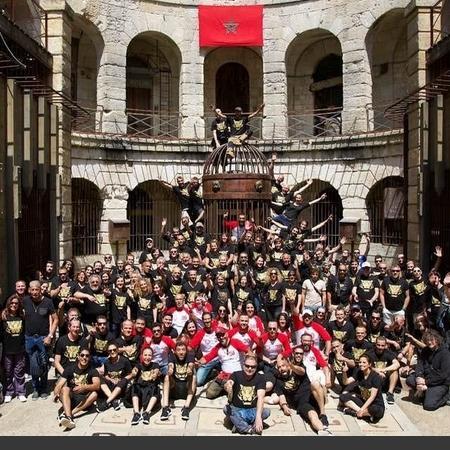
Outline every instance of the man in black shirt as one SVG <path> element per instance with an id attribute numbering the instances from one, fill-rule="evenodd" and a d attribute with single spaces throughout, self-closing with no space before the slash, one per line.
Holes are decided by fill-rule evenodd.
<path id="1" fill-rule="evenodd" d="M 338 277 L 329 278 L 327 284 L 327 300 L 331 311 L 336 309 L 337 305 L 341 305 L 345 306 L 349 305 L 352 293 L 353 283 L 348 275 L 348 271 L 345 265 L 342 264 L 338 266 Z"/>
<path id="2" fill-rule="evenodd" d="M 385 278 L 381 284 L 380 293 L 380 301 L 383 308 L 383 316 L 385 324 L 388 327 L 392 326 L 395 316 L 400 315 L 405 316 L 405 312 L 410 302 L 409 291 L 409 286 L 405 279 L 401 278 L 401 269 L 399 265 L 396 265 L 391 268 L 391 275 Z"/>
<path id="3" fill-rule="evenodd" d="M 371 266 L 369 262 L 364 262 L 361 269 L 356 278 L 352 292 L 355 303 L 359 304 L 364 315 L 367 318 L 378 301 L 379 293 L 379 280 L 374 276 L 370 274 Z"/>
<path id="4" fill-rule="evenodd" d="M 127 358 L 133 366 L 138 362 L 140 352 L 143 339 L 142 337 L 137 335 L 133 336 L 133 322 L 130 320 L 125 320 L 122 324 L 120 337 L 116 339 L 116 345 L 117 343 L 119 353 Z"/>
<path id="5" fill-rule="evenodd" d="M 329 333 L 333 339 L 336 339 L 344 343 L 355 338 L 355 330 L 353 324 L 346 318 L 346 314 L 344 306 L 338 305 L 335 311 L 335 320 L 329 322 L 326 328 Z"/>
<path id="6" fill-rule="evenodd" d="M 90 353 L 88 349 L 82 349 L 77 358 L 77 362 L 66 368 L 57 383 L 54 389 L 55 403 L 58 399 L 62 403 L 62 407 L 58 412 L 58 418 L 59 424 L 69 430 L 75 428 L 74 416 L 78 413 L 86 410 L 96 401 L 100 387 L 100 378 L 97 370 L 90 367 Z"/>
<path id="7" fill-rule="evenodd" d="M 410 331 L 414 331 L 414 322 L 417 315 L 424 313 L 427 305 L 428 293 L 430 287 L 422 275 L 422 270 L 417 266 L 412 269 L 412 279 L 409 284 L 410 302 L 406 311 L 407 324 Z"/>
<path id="8" fill-rule="evenodd" d="M 211 130 L 213 133 L 213 137 L 211 143 L 213 149 L 217 148 L 227 143 L 230 135 L 229 130 L 227 119 L 223 117 L 222 111 L 218 108 L 216 108 L 215 111 L 216 116 L 211 125 Z"/>
<path id="9" fill-rule="evenodd" d="M 389 350 L 386 338 L 383 336 L 379 336 L 376 340 L 374 349 L 369 351 L 368 353 L 373 362 L 373 370 L 379 374 L 383 380 L 383 388 L 387 390 L 386 399 L 388 404 L 394 404 L 394 391 L 398 381 L 400 364 L 393 352 Z"/>
<path id="10" fill-rule="evenodd" d="M 41 292 L 41 283 L 34 279 L 29 286 L 29 296 L 26 296 L 23 301 L 25 328 L 25 346 L 30 362 L 30 371 L 32 376 L 33 390 L 32 399 L 36 400 L 40 397 L 44 399 L 48 397 L 47 391 L 48 385 L 48 359 L 46 347 L 50 346 L 58 325 L 58 318 L 52 302 L 49 298 L 43 296 Z"/>
<path id="11" fill-rule="evenodd" d="M 347 362 L 350 369 L 354 369 L 358 367 L 359 360 L 362 355 L 373 348 L 372 344 L 366 340 L 367 335 L 367 331 L 365 326 L 357 326 L 355 330 L 355 339 L 347 342 L 344 346 L 344 350 L 352 355 L 352 361 Z"/>
<path id="12" fill-rule="evenodd" d="M 224 388 L 228 395 L 229 404 L 224 407 L 224 412 L 227 418 L 233 425 L 233 430 L 241 434 L 262 434 L 263 428 L 263 421 L 269 417 L 270 411 L 264 408 L 265 386 L 266 385 L 264 376 L 257 373 L 258 362 L 256 357 L 251 355 L 246 355 L 243 366 L 245 370 L 232 373 L 230 379 L 225 383 Z"/>
<path id="13" fill-rule="evenodd" d="M 114 340 L 115 336 L 113 333 L 109 332 L 108 326 L 108 322 L 106 317 L 102 315 L 97 317 L 95 327 L 95 331 L 90 334 L 89 340 L 92 357 L 92 364 L 95 368 L 103 366 L 108 356 L 107 347 L 110 341 Z"/>

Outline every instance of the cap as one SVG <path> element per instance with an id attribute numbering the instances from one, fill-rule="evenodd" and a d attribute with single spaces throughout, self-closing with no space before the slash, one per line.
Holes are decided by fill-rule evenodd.
<path id="1" fill-rule="evenodd" d="M 153 239 L 149 237 L 145 239 L 145 243 L 149 242 L 153 242 Z"/>
<path id="2" fill-rule="evenodd" d="M 200 227 L 204 228 L 204 224 L 201 222 L 197 222 L 199 223 L 195 223 L 197 224 L 194 226 L 199 227 Z"/>
<path id="3" fill-rule="evenodd" d="M 312 317 L 313 316 L 313 312 L 309 309 L 305 309 L 302 314 L 302 317 L 306 315 L 308 315 Z"/>
<path id="4" fill-rule="evenodd" d="M 363 263 L 361 267 L 364 268 L 371 268 L 371 266 L 370 262 L 367 262 L 367 261 Z"/>
<path id="5" fill-rule="evenodd" d="M 241 107 L 238 106 L 237 108 L 236 106 L 234 110 L 237 112 L 242 112 L 243 111 Z"/>
<path id="6" fill-rule="evenodd" d="M 227 334 L 228 330 L 226 330 L 226 329 L 222 327 L 218 327 L 215 332 L 217 336 L 218 335 L 223 335 Z"/>
<path id="7" fill-rule="evenodd" d="M 361 309 L 361 307 L 357 304 L 353 304 L 351 307 L 352 310 L 355 310 L 360 311 Z"/>

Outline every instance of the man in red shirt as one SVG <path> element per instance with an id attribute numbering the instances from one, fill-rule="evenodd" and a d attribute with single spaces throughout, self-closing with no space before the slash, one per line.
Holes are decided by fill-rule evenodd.
<path id="1" fill-rule="evenodd" d="M 259 344 L 260 340 L 257 334 L 254 330 L 249 330 L 249 318 L 247 314 L 242 313 L 239 318 L 239 325 L 228 332 L 230 338 L 236 339 L 241 341 L 251 349 Z"/>
<path id="2" fill-rule="evenodd" d="M 221 371 L 217 377 L 208 385 L 206 392 L 206 397 L 209 399 L 214 399 L 220 396 L 224 391 L 224 384 L 230 377 L 232 373 L 242 370 L 241 357 L 241 353 L 246 353 L 250 348 L 240 340 L 236 339 L 231 339 L 227 331 L 223 328 L 218 328 L 216 331 L 216 336 L 219 342 L 209 353 L 201 358 L 200 363 L 202 365 L 208 363 L 217 357 L 221 367 Z"/>

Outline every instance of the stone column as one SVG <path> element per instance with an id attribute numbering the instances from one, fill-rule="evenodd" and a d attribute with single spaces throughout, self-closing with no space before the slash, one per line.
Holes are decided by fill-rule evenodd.
<path id="1" fill-rule="evenodd" d="M 203 90 L 204 80 L 204 57 L 198 54 L 198 43 L 194 42 L 190 44 L 196 50 L 186 50 L 182 52 L 183 59 L 180 71 L 180 95 L 179 99 L 180 123 L 180 129 L 179 136 L 182 138 L 192 138 L 205 139 L 205 121 L 203 117 L 204 103 L 204 94 Z"/>
<path id="2" fill-rule="evenodd" d="M 123 185 L 108 185 L 103 188 L 102 193 L 103 206 L 100 226 L 99 237 L 101 242 L 100 247 L 100 254 L 112 253 L 116 259 L 125 257 L 127 252 L 127 242 L 121 242 L 117 245 L 116 243 L 111 243 L 109 237 L 109 219 L 127 219 L 127 207 L 128 195 L 129 195 L 127 187 Z"/>
<path id="3" fill-rule="evenodd" d="M 126 59 L 127 47 L 119 43 L 112 41 L 107 41 L 107 36 L 97 79 L 97 102 L 99 107 L 103 108 L 102 123 L 102 131 L 106 133 L 111 133 L 126 134 L 127 130 L 126 101 Z"/>
<path id="4" fill-rule="evenodd" d="M 352 28 L 346 30 L 339 37 L 342 46 L 343 68 L 343 101 L 342 124 L 342 134 L 350 134 L 368 131 L 368 126 L 366 114 L 366 105 L 371 103 L 372 93 L 372 88 L 371 69 L 370 64 L 365 46 L 365 37 L 368 29 L 360 22 L 358 18 L 355 18 L 356 22 Z"/>
<path id="5" fill-rule="evenodd" d="M 427 117 L 422 117 L 420 105 L 416 103 L 410 106 L 408 112 L 408 152 L 406 156 L 406 162 L 407 174 L 405 174 L 407 182 L 407 243 L 406 254 L 409 259 L 420 260 L 425 270 L 429 263 L 429 251 L 426 240 L 430 230 L 424 228 L 422 222 L 428 218 L 419 218 L 419 206 L 418 202 L 419 188 L 419 180 L 422 175 L 421 170 L 421 154 L 424 150 L 421 135 L 421 124 L 427 121 Z M 425 85 L 427 80 L 426 59 L 426 51 L 430 45 L 430 6 L 434 4 L 435 0 L 412 0 L 406 9 L 407 33 L 407 53 L 409 57 L 407 65 L 407 82 L 408 94 Z M 424 214 L 428 214 L 428 208 L 425 204 Z M 424 243 L 419 250 L 420 240 Z"/>
<path id="6" fill-rule="evenodd" d="M 48 50 L 53 56 L 53 74 L 52 85 L 54 89 L 69 97 L 71 96 L 71 23 L 73 15 L 72 9 L 67 5 L 65 0 L 41 0 L 40 5 L 48 12 Z M 58 150 L 58 177 L 60 181 L 59 185 L 61 200 L 59 236 L 59 260 L 72 256 L 72 223 L 71 200 L 71 117 L 66 108 L 61 107 L 58 111 L 59 126 L 57 142 Z"/>

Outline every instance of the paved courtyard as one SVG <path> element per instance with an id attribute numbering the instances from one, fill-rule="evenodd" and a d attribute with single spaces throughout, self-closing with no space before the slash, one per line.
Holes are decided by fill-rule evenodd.
<path id="1" fill-rule="evenodd" d="M 35 435 L 53 436 L 57 435 L 80 436 L 105 435 L 128 436 L 212 436 L 226 435 L 233 436 L 231 432 L 224 427 L 222 409 L 226 401 L 225 396 L 213 401 L 206 399 L 199 387 L 199 396 L 189 421 L 182 421 L 181 416 L 181 404 L 178 400 L 172 410 L 172 415 L 166 423 L 159 420 L 160 410 L 154 414 L 149 425 L 131 426 L 132 409 L 123 408 L 119 411 L 109 410 L 100 414 L 94 412 L 86 414 L 76 419 L 76 428 L 70 431 L 63 431 L 58 425 L 56 419 L 57 406 L 50 397 L 46 400 L 29 401 L 23 404 L 16 400 L 0 406 L 0 435 L 26 436 Z M 450 424 L 448 419 L 450 408 L 445 407 L 434 413 L 424 412 L 421 407 L 404 400 L 407 396 L 405 391 L 396 396 L 396 405 L 386 405 L 386 414 L 382 421 L 375 425 L 344 415 L 336 410 L 337 400 L 330 397 L 327 407 L 327 413 L 330 423 L 330 429 L 335 436 L 403 436 L 426 435 L 450 435 Z M 269 436 L 284 436 L 288 435 L 311 436 L 315 434 L 296 413 L 289 417 L 284 416 L 277 406 L 270 406 L 271 414 L 266 423 L 267 427 L 263 434 Z"/>

